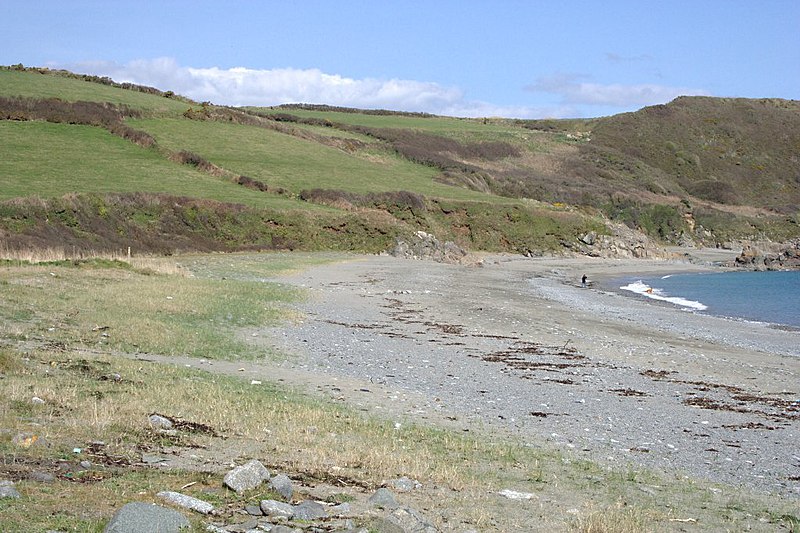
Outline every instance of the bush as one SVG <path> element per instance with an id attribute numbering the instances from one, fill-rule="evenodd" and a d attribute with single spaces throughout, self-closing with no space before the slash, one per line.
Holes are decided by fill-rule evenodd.
<path id="1" fill-rule="evenodd" d="M 341 190 L 327 189 L 302 190 L 299 196 L 301 200 L 314 203 L 337 206 L 346 205 L 383 209 L 397 216 L 399 211 L 410 211 L 412 215 L 419 216 L 427 211 L 425 199 L 422 195 L 407 191 L 400 191 L 359 194 Z"/>
<path id="2" fill-rule="evenodd" d="M 141 113 L 124 105 L 84 101 L 72 102 L 67 102 L 54 98 L 39 99 L 15 97 L 0 97 L 0 119 L 13 120 L 44 120 L 48 122 L 76 124 L 103 127 L 113 134 L 121 137 L 141 146 L 148 148 L 156 145 L 155 139 L 145 132 L 127 126 L 123 121 L 127 117 L 140 118 Z"/>

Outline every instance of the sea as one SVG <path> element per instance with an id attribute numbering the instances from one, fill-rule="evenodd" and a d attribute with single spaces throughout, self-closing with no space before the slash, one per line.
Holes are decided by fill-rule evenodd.
<path id="1" fill-rule="evenodd" d="M 651 299 L 691 311 L 723 317 L 787 326 L 792 329 L 800 327 L 800 271 L 780 271 L 758 272 L 740 272 L 690 273 L 677 274 L 654 277 L 629 277 L 616 280 L 615 286 L 624 293 Z"/>

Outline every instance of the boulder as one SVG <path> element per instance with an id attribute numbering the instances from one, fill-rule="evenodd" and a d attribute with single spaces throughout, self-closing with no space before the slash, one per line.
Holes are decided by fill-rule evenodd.
<path id="1" fill-rule="evenodd" d="M 404 239 L 398 238 L 394 247 L 388 253 L 393 256 L 410 259 L 424 259 L 447 263 L 458 263 L 467 255 L 466 251 L 452 241 L 447 241 L 443 243 L 433 235 L 422 231 L 417 231 L 412 237 Z"/>
<path id="2" fill-rule="evenodd" d="M 387 509 L 393 509 L 398 507 L 399 505 L 395 498 L 393 493 L 388 489 L 384 488 L 380 488 L 368 499 L 368 503 L 372 506 Z"/>
<path id="3" fill-rule="evenodd" d="M 315 520 L 315 519 L 327 517 L 327 512 L 325 507 L 316 501 L 310 500 L 306 500 L 301 503 L 293 507 L 294 513 L 294 519 L 301 520 Z"/>
<path id="4" fill-rule="evenodd" d="M 280 474 L 270 479 L 269 487 L 282 496 L 286 501 L 290 500 L 293 494 L 293 487 L 290 478 L 284 474 Z"/>
<path id="5" fill-rule="evenodd" d="M 173 422 L 167 418 L 157 414 L 151 414 L 148 419 L 150 426 L 154 429 L 163 429 L 168 430 L 173 428 Z"/>
<path id="6" fill-rule="evenodd" d="M 16 489 L 13 481 L 7 480 L 2 480 L 0 483 L 0 499 L 4 499 L 9 498 L 16 499 L 21 497 L 20 493 Z"/>
<path id="7" fill-rule="evenodd" d="M 265 481 L 270 479 L 270 474 L 261 462 L 257 460 L 253 460 L 245 464 L 235 468 L 227 473 L 223 480 L 224 484 L 239 494 L 257 487 Z"/>
<path id="8" fill-rule="evenodd" d="M 107 533 L 151 533 L 155 531 L 162 533 L 176 533 L 183 529 L 191 528 L 187 518 L 177 511 L 149 503 L 133 502 L 125 505 L 116 512 L 103 531 Z"/>
<path id="9" fill-rule="evenodd" d="M 261 500 L 260 505 L 261 510 L 267 517 L 281 517 L 291 519 L 294 515 L 294 508 L 289 504 L 273 500 Z"/>
<path id="10" fill-rule="evenodd" d="M 209 503 L 193 497 L 172 491 L 162 491 L 157 494 L 157 496 L 172 504 L 203 514 L 209 514 L 214 511 L 214 507 Z"/>

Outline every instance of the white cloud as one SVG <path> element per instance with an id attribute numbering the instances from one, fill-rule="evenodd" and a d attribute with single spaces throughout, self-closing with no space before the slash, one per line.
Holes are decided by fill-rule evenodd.
<path id="1" fill-rule="evenodd" d="M 446 87 L 433 82 L 396 79 L 355 79 L 323 72 L 317 69 L 251 69 L 240 67 L 225 69 L 183 67 L 170 57 L 147 60 L 137 60 L 124 64 L 109 62 L 86 62 L 63 67 L 74 71 L 109 77 L 119 82 L 128 82 L 170 90 L 198 101 L 208 101 L 218 104 L 238 106 L 246 105 L 267 106 L 289 103 L 309 103 L 372 109 L 386 109 L 468 117 L 497 116 L 524 118 L 547 116 L 562 116 L 558 108 L 543 109 L 520 106 L 502 106 L 466 100 L 462 91 L 455 87 Z"/>
<path id="2" fill-rule="evenodd" d="M 649 105 L 659 104 L 668 102 L 679 96 L 686 95 L 709 95 L 710 93 L 702 89 L 683 87 L 675 87 L 653 84 L 636 84 L 632 85 L 618 84 L 601 84 L 584 81 L 589 77 L 576 74 L 558 74 L 538 79 L 534 84 L 527 86 L 526 90 L 534 92 L 542 92 L 561 96 L 562 103 L 574 105 L 611 106 L 629 109 Z"/>

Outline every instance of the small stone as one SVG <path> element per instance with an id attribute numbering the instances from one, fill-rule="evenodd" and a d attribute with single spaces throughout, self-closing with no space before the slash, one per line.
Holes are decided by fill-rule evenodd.
<path id="1" fill-rule="evenodd" d="M 42 399 L 36 396 L 35 396 L 31 398 L 31 403 L 40 405 L 45 403 L 45 400 Z"/>
<path id="2" fill-rule="evenodd" d="M 380 488 L 368 499 L 368 503 L 375 507 L 378 507 L 386 509 L 395 509 L 399 505 L 394 497 L 394 494 L 389 490 L 385 488 Z"/>
<path id="3" fill-rule="evenodd" d="M 92 467 L 92 463 L 91 462 L 87 460 L 84 460 L 79 463 L 80 467 L 87 470 L 91 468 Z"/>
<path id="4" fill-rule="evenodd" d="M 228 525 L 223 528 L 222 527 L 223 531 L 231 533 L 248 533 L 251 531 L 258 531 L 259 524 L 257 519 L 251 519 L 247 521 L 240 523 Z"/>
<path id="5" fill-rule="evenodd" d="M 261 462 L 257 460 L 253 460 L 245 464 L 235 468 L 227 473 L 223 480 L 224 484 L 239 494 L 257 487 L 265 481 L 270 479 L 270 474 Z"/>
<path id="6" fill-rule="evenodd" d="M 34 481 L 42 483 L 51 483 L 55 481 L 55 476 L 49 473 L 45 472 L 38 471 L 34 471 L 28 475 L 28 479 Z"/>
<path id="7" fill-rule="evenodd" d="M 387 485 L 398 492 L 409 492 L 416 489 L 420 488 L 421 484 L 417 481 L 409 478 L 405 476 L 389 481 Z"/>
<path id="8" fill-rule="evenodd" d="M 424 518 L 421 514 L 412 508 L 405 507 L 401 507 L 394 510 L 385 518 L 379 523 L 378 531 L 396 531 L 420 533 L 438 533 L 439 530 L 431 523 Z"/>
<path id="9" fill-rule="evenodd" d="M 160 454 L 146 453 L 142 453 L 142 462 L 146 464 L 155 464 L 164 462 L 168 461 L 168 458 Z"/>
<path id="10" fill-rule="evenodd" d="M 536 498 L 536 494 L 521 492 L 509 489 L 505 489 L 498 492 L 498 494 L 512 500 L 532 499 Z"/>
<path id="11" fill-rule="evenodd" d="M 337 516 L 346 515 L 351 513 L 351 507 L 349 503 L 345 502 L 345 503 L 340 504 L 330 507 L 330 514 Z"/>
<path id="12" fill-rule="evenodd" d="M 273 525 L 268 531 L 271 533 L 300 533 L 303 531 L 300 529 L 291 527 L 283 525 Z"/>
<path id="13" fill-rule="evenodd" d="M 286 503 L 273 500 L 261 500 L 260 505 L 261 511 L 266 515 L 272 517 L 282 517 L 290 519 L 294 516 L 294 510 L 292 506 Z"/>
<path id="14" fill-rule="evenodd" d="M 293 494 L 293 487 L 290 478 L 284 474 L 280 474 L 270 479 L 269 486 L 286 500 L 290 500 Z"/>
<path id="15" fill-rule="evenodd" d="M 320 518 L 327 517 L 327 513 L 325 507 L 317 502 L 312 500 L 306 500 L 301 503 L 293 507 L 294 511 L 294 518 L 300 520 L 314 520 Z"/>
<path id="16" fill-rule="evenodd" d="M 246 505 L 245 510 L 249 515 L 254 516 L 261 516 L 264 514 L 259 505 Z"/>
<path id="17" fill-rule="evenodd" d="M 12 443 L 22 448 L 29 448 L 35 445 L 40 446 L 45 444 L 44 439 L 37 435 L 32 433 L 20 433 L 12 438 Z"/>
<path id="18" fill-rule="evenodd" d="M 173 425 L 173 422 L 167 418 L 156 414 L 151 414 L 148 419 L 150 426 L 155 429 L 172 429 Z"/>
<path id="19" fill-rule="evenodd" d="M 21 497 L 20 493 L 16 489 L 13 481 L 8 480 L 0 481 L 0 499 L 10 498 L 17 499 Z"/>
<path id="20" fill-rule="evenodd" d="M 156 494 L 159 497 L 170 503 L 195 511 L 202 514 L 209 514 L 214 511 L 214 507 L 209 503 L 193 497 L 172 491 L 162 491 Z"/>

